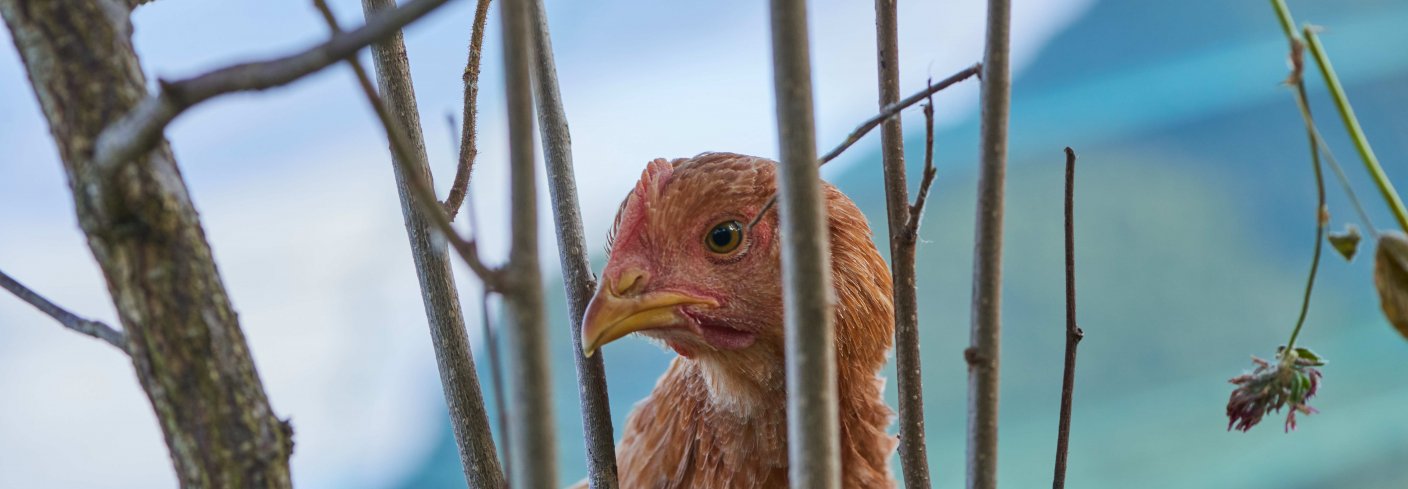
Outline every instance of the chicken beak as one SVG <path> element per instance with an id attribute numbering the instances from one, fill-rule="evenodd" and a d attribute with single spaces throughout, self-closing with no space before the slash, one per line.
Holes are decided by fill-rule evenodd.
<path id="1" fill-rule="evenodd" d="M 583 354 L 589 358 L 597 349 L 606 344 L 637 331 L 684 325 L 684 319 L 680 314 L 678 306 L 695 305 L 718 306 L 717 301 L 706 298 L 673 291 L 656 291 L 622 297 L 616 294 L 614 285 L 604 280 L 586 310 L 581 331 Z"/>

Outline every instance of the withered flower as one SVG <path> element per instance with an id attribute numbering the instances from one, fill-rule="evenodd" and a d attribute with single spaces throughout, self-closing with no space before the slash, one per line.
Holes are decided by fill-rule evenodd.
<path id="1" fill-rule="evenodd" d="M 1296 429 L 1296 413 L 1308 415 L 1318 412 L 1307 404 L 1319 389 L 1322 373 L 1316 368 L 1326 363 L 1307 348 L 1297 348 L 1288 351 L 1283 348 L 1277 354 L 1278 361 L 1274 365 L 1267 361 L 1253 356 L 1252 361 L 1257 367 L 1251 372 L 1233 378 L 1228 381 L 1237 386 L 1231 393 L 1227 407 L 1228 430 L 1236 429 L 1245 432 L 1259 423 L 1266 414 L 1280 411 L 1284 406 L 1288 411 L 1285 426 L 1287 432 Z"/>

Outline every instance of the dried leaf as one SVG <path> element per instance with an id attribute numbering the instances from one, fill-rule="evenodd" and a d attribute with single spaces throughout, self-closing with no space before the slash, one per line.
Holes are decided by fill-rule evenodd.
<path id="1" fill-rule="evenodd" d="M 1334 249 L 1347 261 L 1351 261 L 1356 254 L 1358 246 L 1361 240 L 1361 234 L 1355 225 L 1351 224 L 1347 224 L 1345 230 L 1341 232 L 1333 232 L 1329 234 L 1328 240 Z"/>
<path id="2" fill-rule="evenodd" d="M 1374 280 L 1381 299 L 1381 307 L 1386 317 L 1402 336 L 1408 339 L 1408 237 L 1397 231 L 1386 231 L 1381 233 L 1378 241 L 1375 261 Z"/>

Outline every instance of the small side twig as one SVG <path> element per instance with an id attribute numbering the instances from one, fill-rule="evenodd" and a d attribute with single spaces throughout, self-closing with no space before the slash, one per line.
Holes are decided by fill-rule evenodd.
<path id="1" fill-rule="evenodd" d="M 818 166 L 824 165 L 833 160 L 875 128 L 890 118 L 895 116 L 907 108 L 931 96 L 935 93 L 966 79 L 975 76 L 979 76 L 982 69 L 982 63 L 977 63 L 948 77 L 936 84 L 930 84 L 926 89 L 911 95 L 893 104 L 886 105 L 874 116 L 863 122 L 855 129 L 838 145 L 819 159 Z M 777 195 L 769 199 L 748 224 L 749 229 L 756 225 L 776 203 Z"/>
<path id="2" fill-rule="evenodd" d="M 57 321 L 65 327 L 79 333 L 102 340 L 124 352 L 127 352 L 125 335 L 121 332 L 104 323 L 83 318 L 68 311 L 48 300 L 36 292 L 28 288 L 0 270 L 0 286 L 9 291 L 16 296 Z"/>
<path id="3" fill-rule="evenodd" d="M 1076 316 L 1076 300 L 1073 209 L 1074 191 L 1074 169 L 1077 155 L 1068 146 L 1065 150 L 1066 158 L 1065 181 L 1065 273 L 1066 295 L 1066 338 L 1055 469 L 1053 484 L 1053 489 L 1063 489 L 1065 485 L 1075 372 L 1078 345 L 1084 335 L 1082 329 L 1078 326 Z"/>
<path id="4" fill-rule="evenodd" d="M 264 90 L 290 83 L 344 59 L 354 59 L 359 50 L 387 37 L 446 3 L 449 0 L 413 0 L 368 22 L 356 30 L 338 34 L 322 44 L 295 54 L 267 61 L 237 64 L 187 79 L 175 81 L 160 81 L 160 91 L 141 102 L 128 113 L 104 129 L 97 137 L 94 149 L 93 165 L 100 173 L 109 174 L 122 164 L 131 161 L 157 144 L 166 126 L 179 115 L 194 105 L 217 96 L 240 91 Z"/>
<path id="5" fill-rule="evenodd" d="M 934 109 L 931 95 L 928 102 L 923 107 L 923 113 L 925 117 L 925 131 L 926 135 L 924 168 L 914 203 L 910 207 L 909 220 L 906 226 L 906 231 L 913 240 L 917 240 L 923 210 L 930 190 L 937 173 L 934 163 Z"/>
<path id="6" fill-rule="evenodd" d="M 390 144 L 395 156 L 393 160 L 405 175 L 416 204 L 422 213 L 426 215 L 470 268 L 489 289 L 498 291 L 501 285 L 500 271 L 485 264 L 479 257 L 476 241 L 463 239 L 454 229 L 445 209 L 439 205 L 429 182 L 412 167 L 411 144 L 391 116 L 369 76 L 357 57 L 353 56 L 346 59 L 353 70 L 360 87 L 387 133 Z M 335 32 L 341 32 L 341 28 L 324 0 L 313 0 L 330 28 Z"/>
<path id="7" fill-rule="evenodd" d="M 502 364 L 499 356 L 497 334 L 492 326 L 489 308 L 489 299 L 492 292 L 488 287 L 482 287 L 480 296 L 481 306 L 481 327 L 489 364 L 491 388 L 495 398 L 496 420 L 500 436 L 500 443 L 506 484 L 511 484 L 510 479 L 513 468 L 507 418 L 508 414 L 503 386 Z M 463 202 L 471 236 L 478 236 L 477 219 L 473 204 L 473 197 L 467 193 Z"/>
<path id="8" fill-rule="evenodd" d="M 464 90 L 463 115 L 464 124 L 461 129 L 458 163 L 457 170 L 447 198 L 444 203 L 449 219 L 453 221 L 465 198 L 474 162 L 477 155 L 476 139 L 478 82 L 482 55 L 482 46 L 488 10 L 491 0 L 478 0 L 472 27 L 467 63 L 463 74 Z"/>

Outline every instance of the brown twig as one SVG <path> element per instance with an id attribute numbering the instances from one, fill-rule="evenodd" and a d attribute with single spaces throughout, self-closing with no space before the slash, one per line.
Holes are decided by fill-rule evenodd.
<path id="1" fill-rule="evenodd" d="M 613 428 L 602 352 L 586 357 L 581 344 L 582 317 L 596 287 L 587 251 L 573 170 L 570 133 L 561 96 L 544 5 L 541 0 L 532 0 L 528 3 L 530 10 L 530 23 L 534 52 L 534 82 L 542 146 L 550 191 L 564 285 L 568 303 L 569 327 L 574 346 L 573 351 L 587 456 L 588 484 L 593 489 L 616 489 L 618 485 Z"/>
<path id="2" fill-rule="evenodd" d="M 489 298 L 492 291 L 487 287 L 482 287 L 480 296 L 481 306 L 481 324 L 484 341 L 484 348 L 487 353 L 490 372 L 491 389 L 495 398 L 496 418 L 500 436 L 504 474 L 511 474 L 513 468 L 507 420 L 508 414 L 503 386 L 502 365 L 498 350 L 499 345 L 495 328 L 491 326 L 491 316 L 489 310 Z M 471 236 L 477 236 L 478 225 L 472 197 L 467 191 L 463 203 Z M 511 481 L 505 480 L 506 485 Z"/>
<path id="3" fill-rule="evenodd" d="M 967 417 L 967 488 L 972 489 L 994 489 L 997 485 L 1001 331 L 1002 250 L 1005 179 L 1011 87 L 1010 42 L 1011 0 L 989 0 L 986 21 L 986 38 L 981 79 L 980 124 L 980 152 L 973 265 L 973 284 L 970 333 L 969 375 Z"/>
<path id="4" fill-rule="evenodd" d="M 1066 157 L 1064 210 L 1065 208 L 1065 273 L 1066 295 L 1066 338 L 1055 467 L 1053 482 L 1053 489 L 1063 489 L 1065 484 L 1075 371 L 1078 344 L 1083 338 L 1083 332 L 1076 321 L 1076 300 L 1073 211 L 1075 152 L 1068 146 L 1065 150 Z"/>
<path id="5" fill-rule="evenodd" d="M 923 388 L 918 326 L 915 253 L 915 234 L 908 229 L 912 219 L 907 190 L 902 120 L 897 112 L 894 116 L 884 117 L 882 125 L 882 155 L 893 287 L 895 355 L 899 395 L 899 456 L 906 486 L 911 488 L 926 489 L 930 487 L 929 464 L 926 452 Z M 883 109 L 899 101 L 898 25 L 896 0 L 875 0 L 879 106 Z"/>
<path id="6" fill-rule="evenodd" d="M 0 286 L 9 291 L 19 298 L 57 321 L 63 326 L 76 332 L 101 340 L 127 353 L 126 340 L 123 333 L 101 322 L 82 318 L 68 311 L 48 300 L 33 290 L 28 288 L 0 270 Z"/>
<path id="7" fill-rule="evenodd" d="M 490 0 L 478 0 L 472 27 L 467 63 L 463 74 L 464 90 L 463 116 L 464 124 L 461 129 L 458 163 L 457 170 L 447 198 L 444 203 L 449 219 L 453 221 L 465 198 L 474 162 L 477 155 L 476 139 L 477 135 L 477 106 L 478 84 L 482 54 L 482 44 Z"/>
<path id="8" fill-rule="evenodd" d="M 926 89 L 911 95 L 893 104 L 886 105 L 874 116 L 863 122 L 855 129 L 837 146 L 818 160 L 818 166 L 824 165 L 837 157 L 886 120 L 897 115 L 905 109 L 956 83 L 971 77 L 979 75 L 982 69 L 982 64 L 978 63 L 954 74 L 936 84 L 929 85 Z M 756 225 L 775 204 L 777 199 L 775 194 L 765 204 L 749 223 L 748 228 Z"/>
<path id="9" fill-rule="evenodd" d="M 922 214 L 931 188 L 937 172 L 934 162 L 934 109 L 931 95 L 927 104 L 923 105 L 923 113 L 925 117 L 925 132 L 926 136 L 924 168 L 914 203 L 910 206 L 909 219 L 905 229 L 913 239 L 917 240 Z"/>
<path id="10" fill-rule="evenodd" d="M 413 200 L 422 213 L 430 218 L 431 222 L 446 239 L 474 273 L 492 290 L 498 290 L 500 271 L 485 264 L 479 257 L 476 241 L 463 239 L 454 229 L 443 207 L 439 206 L 429 182 L 412 165 L 413 147 L 387 109 L 365 69 L 354 55 L 346 60 L 352 68 L 360 87 L 386 131 L 394 156 L 393 160 L 405 174 L 409 189 L 414 196 Z M 330 28 L 341 31 L 324 0 L 314 0 Z"/>
<path id="11" fill-rule="evenodd" d="M 470 349 L 451 268 L 443 246 L 432 238 L 437 229 L 453 243 L 465 243 L 451 227 L 443 209 L 434 198 L 413 95 L 410 89 L 409 67 L 404 58 L 392 54 L 405 49 L 401 37 L 398 31 L 373 47 L 373 56 L 390 102 L 405 109 L 396 112 L 406 118 L 398 122 L 390 115 L 390 108 L 377 92 L 366 71 L 355 56 L 347 59 L 368 101 L 372 105 L 390 140 L 402 207 L 424 301 L 438 368 L 465 477 L 470 487 L 501 487 L 504 482 Z M 364 10 L 368 17 L 395 6 L 394 0 L 375 1 L 364 0 Z M 324 0 L 313 0 L 333 33 L 341 30 Z M 457 246 L 466 261 L 483 269 L 476 253 L 469 253 Z M 490 287 L 492 274 L 482 274 L 486 288 Z M 403 131 L 412 131 L 414 141 Z"/>
<path id="12" fill-rule="evenodd" d="M 322 44 L 295 54 L 271 60 L 233 65 L 184 80 L 159 82 L 160 92 L 149 96 L 121 118 L 106 127 L 97 137 L 92 159 L 94 167 L 104 175 L 152 148 L 160 141 L 166 126 L 176 117 L 192 106 L 217 96 L 235 92 L 267 89 L 290 83 L 344 59 L 354 59 L 359 50 L 396 33 L 403 27 L 443 5 L 449 0 L 412 0 L 404 5 L 372 19 L 358 29 L 338 34 Z"/>

